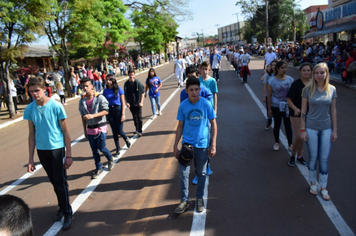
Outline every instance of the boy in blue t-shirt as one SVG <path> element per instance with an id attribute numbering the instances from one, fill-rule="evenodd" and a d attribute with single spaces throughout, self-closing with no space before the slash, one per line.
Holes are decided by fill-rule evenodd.
<path id="1" fill-rule="evenodd" d="M 183 142 L 194 146 L 194 164 L 196 168 L 196 172 L 198 177 L 198 182 L 196 196 L 196 208 L 197 212 L 201 212 L 205 210 L 203 199 L 206 177 L 206 169 L 208 158 L 208 156 L 213 157 L 216 153 L 216 143 L 217 131 L 216 116 L 213 107 L 209 101 L 199 96 L 200 88 L 200 83 L 198 78 L 192 77 L 188 77 L 186 84 L 186 92 L 188 93 L 189 97 L 180 104 L 177 116 L 178 123 L 173 150 L 175 156 L 178 160 L 179 156 L 178 143 L 182 136 Z M 181 201 L 178 207 L 174 211 L 175 213 L 180 214 L 184 212 L 189 206 L 189 189 L 189 180 L 190 166 L 184 166 L 179 164 Z M 209 121 L 211 125 L 211 142 L 209 139 Z"/>
<path id="2" fill-rule="evenodd" d="M 209 76 L 208 74 L 210 70 L 210 66 L 209 63 L 205 62 L 204 62 L 200 64 L 199 68 L 200 76 L 199 78 L 200 84 L 208 88 L 213 95 L 213 103 L 215 114 L 217 114 L 217 97 L 218 89 L 216 81 L 214 78 Z"/>
<path id="3" fill-rule="evenodd" d="M 62 228 L 64 230 L 69 229 L 73 224 L 73 214 L 69 199 L 69 195 L 66 171 L 72 164 L 71 147 L 71 140 L 67 126 L 66 118 L 67 118 L 63 105 L 51 99 L 45 95 L 46 88 L 45 81 L 42 77 L 38 76 L 29 80 L 27 86 L 29 92 L 34 100 L 25 108 L 24 115 L 24 119 L 28 120 L 29 128 L 29 157 L 28 172 L 33 173 L 36 168 L 34 161 L 34 152 L 36 147 L 39 160 L 44 168 L 57 196 L 59 209 L 53 221 L 60 221 L 64 215 L 64 220 Z"/>

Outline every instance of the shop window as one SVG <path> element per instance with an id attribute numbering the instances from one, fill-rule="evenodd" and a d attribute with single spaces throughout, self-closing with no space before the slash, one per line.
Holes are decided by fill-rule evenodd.
<path id="1" fill-rule="evenodd" d="M 339 39 L 342 41 L 348 41 L 348 36 L 347 32 L 343 31 L 339 33 Z"/>

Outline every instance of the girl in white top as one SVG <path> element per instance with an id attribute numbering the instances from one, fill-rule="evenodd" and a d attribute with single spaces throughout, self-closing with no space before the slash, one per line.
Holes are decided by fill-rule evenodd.
<path id="1" fill-rule="evenodd" d="M 18 114 L 19 114 L 17 104 L 17 90 L 12 79 L 10 79 L 10 86 L 11 94 L 15 110 L 15 113 Z"/>
<path id="2" fill-rule="evenodd" d="M 59 80 L 56 84 L 56 87 L 58 95 L 60 96 L 61 102 L 63 105 L 67 105 L 66 100 L 65 102 L 65 97 L 62 83 Z"/>

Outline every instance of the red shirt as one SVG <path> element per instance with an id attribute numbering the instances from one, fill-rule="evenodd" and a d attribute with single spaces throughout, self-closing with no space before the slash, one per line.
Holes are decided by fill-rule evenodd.
<path id="1" fill-rule="evenodd" d="M 95 73 L 93 73 L 94 81 L 98 81 L 100 79 L 98 75 Z"/>

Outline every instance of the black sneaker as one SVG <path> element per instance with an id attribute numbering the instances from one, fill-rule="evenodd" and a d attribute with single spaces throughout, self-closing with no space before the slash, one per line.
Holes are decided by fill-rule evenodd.
<path id="1" fill-rule="evenodd" d="M 297 158 L 297 161 L 303 165 L 307 165 L 307 162 L 302 158 L 304 157 L 299 157 L 301 158 Z"/>
<path id="2" fill-rule="evenodd" d="M 129 138 L 128 138 L 125 140 L 127 148 L 130 148 L 131 146 L 131 144 Z"/>
<path id="3" fill-rule="evenodd" d="M 110 172 L 112 170 L 114 166 L 114 162 L 113 157 L 108 163 L 108 168 Z"/>
<path id="4" fill-rule="evenodd" d="M 197 199 L 196 202 L 196 210 L 197 212 L 201 212 L 205 210 L 204 202 L 203 199 Z"/>
<path id="5" fill-rule="evenodd" d="M 114 156 L 116 157 L 114 158 L 118 158 L 120 154 L 120 150 L 116 150 L 116 152 Z"/>
<path id="6" fill-rule="evenodd" d="M 289 162 L 288 160 L 288 165 L 292 167 L 295 166 L 295 157 L 293 156 L 291 156 Z"/>
<path id="7" fill-rule="evenodd" d="M 97 170 L 96 170 L 92 177 L 94 179 L 98 178 L 103 172 L 103 169 L 99 169 Z"/>
<path id="8" fill-rule="evenodd" d="M 62 218 L 64 214 L 63 213 L 61 210 L 58 210 L 56 215 L 55 215 L 53 219 L 54 221 L 55 222 L 60 221 Z"/>
<path id="9" fill-rule="evenodd" d="M 265 130 L 269 130 L 271 127 L 271 122 L 268 121 L 265 127 Z"/>
<path id="10" fill-rule="evenodd" d="M 64 215 L 64 220 L 62 228 L 62 230 L 66 230 L 72 227 L 73 225 L 74 216 L 72 215 L 66 215 L 65 217 Z"/>
<path id="11" fill-rule="evenodd" d="M 187 201 L 185 202 L 181 202 L 178 206 L 174 211 L 176 214 L 180 214 L 185 212 L 185 210 L 189 207 L 190 203 Z"/>

